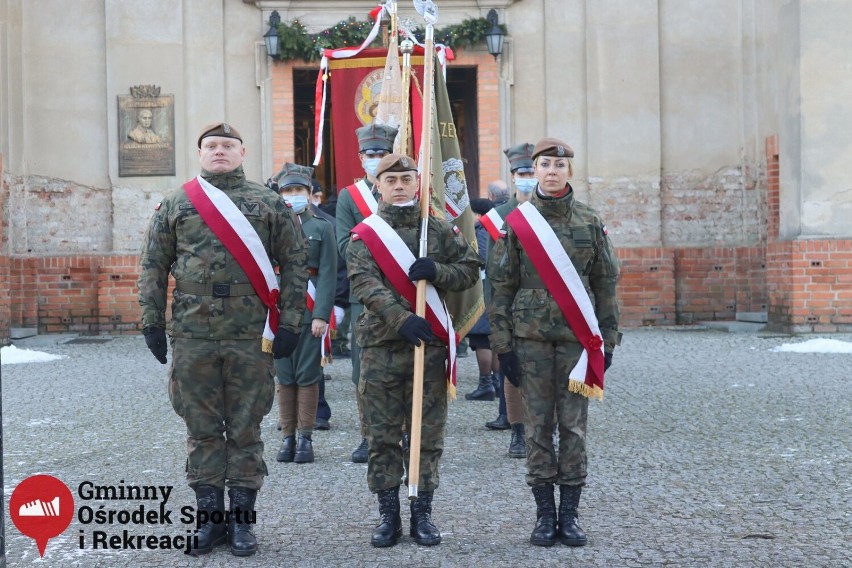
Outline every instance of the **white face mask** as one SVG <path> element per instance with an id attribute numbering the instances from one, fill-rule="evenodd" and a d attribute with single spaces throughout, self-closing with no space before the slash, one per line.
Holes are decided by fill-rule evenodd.
<path id="1" fill-rule="evenodd" d="M 375 176 L 375 172 L 378 165 L 382 158 L 364 158 L 363 163 L 363 167 L 366 173 L 371 176 Z"/>
<path id="2" fill-rule="evenodd" d="M 306 196 L 300 195 L 287 195 L 283 196 L 283 200 L 292 207 L 294 213 L 299 214 L 305 210 L 308 204 L 308 200 Z"/>
<path id="3" fill-rule="evenodd" d="M 518 178 L 513 181 L 518 192 L 525 194 L 532 193 L 536 186 L 537 182 L 536 178 Z"/>
<path id="4" fill-rule="evenodd" d="M 393 206 L 402 207 L 406 207 L 414 205 L 416 201 L 417 200 L 413 199 L 409 201 L 404 203 L 392 203 Z"/>

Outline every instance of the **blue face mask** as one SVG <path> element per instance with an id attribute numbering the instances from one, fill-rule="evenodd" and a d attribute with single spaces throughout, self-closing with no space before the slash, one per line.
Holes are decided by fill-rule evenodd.
<path id="1" fill-rule="evenodd" d="M 524 194 L 528 194 L 534 191 L 538 181 L 534 178 L 518 178 L 514 180 L 515 187 L 518 191 Z"/>
<path id="2" fill-rule="evenodd" d="M 375 176 L 375 172 L 378 165 L 382 158 L 370 158 L 366 157 L 363 161 L 363 167 L 366 173 L 371 176 Z"/>
<path id="3" fill-rule="evenodd" d="M 298 214 L 304 211 L 308 204 L 308 198 L 303 195 L 287 195 L 283 196 L 283 200 L 292 207 L 294 213 Z"/>

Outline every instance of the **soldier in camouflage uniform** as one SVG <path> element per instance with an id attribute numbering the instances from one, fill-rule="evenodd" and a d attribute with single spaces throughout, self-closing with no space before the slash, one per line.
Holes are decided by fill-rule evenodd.
<path id="1" fill-rule="evenodd" d="M 360 225 L 355 228 L 347 252 L 347 264 L 353 294 L 365 307 L 356 324 L 356 336 L 362 348 L 359 390 L 369 445 L 369 455 L 367 476 L 369 489 L 378 496 L 381 519 L 372 536 L 371 543 L 377 547 L 394 546 L 402 533 L 399 498 L 399 490 L 404 474 L 404 454 L 400 444 L 403 426 L 411 417 L 414 346 L 426 341 L 425 352 L 421 453 L 421 475 L 417 500 L 411 502 L 410 534 L 420 545 L 437 545 L 442 536 L 431 520 L 432 493 L 439 485 L 438 465 L 443 449 L 444 427 L 447 415 L 447 381 L 445 373 L 448 351 L 445 344 L 435 340 L 431 325 L 424 319 L 412 313 L 413 308 L 387 279 L 385 267 L 380 266 L 359 235 Z M 428 221 L 427 256 L 414 260 L 407 277 L 413 281 L 424 279 L 430 281 L 442 297 L 447 291 L 462 291 L 474 285 L 479 277 L 480 261 L 474 249 L 447 220 L 430 217 Z M 413 254 L 417 255 L 421 222 L 419 202 L 415 197 L 417 189 L 416 162 L 405 156 L 391 154 L 382 159 L 376 171 L 381 197 L 378 214 L 399 236 Z"/>
<path id="2" fill-rule="evenodd" d="M 392 152 L 398 129 L 388 125 L 373 123 L 355 130 L 359 145 L 359 159 L 365 172 L 365 178 L 358 183 L 366 184 L 374 199 L 379 200 L 379 194 L 376 184 L 375 169 L 382 158 Z M 362 221 L 365 217 L 357 205 L 352 195 L 357 190 L 355 183 L 340 190 L 336 208 L 336 224 L 335 229 L 339 254 L 345 259 L 350 239 L 350 230 Z M 356 387 L 356 399 L 359 409 L 359 420 L 361 405 L 357 390 L 360 374 L 360 350 L 355 331 L 357 322 L 363 310 L 363 306 L 352 292 L 350 286 L 350 313 L 349 318 L 352 335 L 350 347 L 352 366 L 352 381 Z M 361 442 L 352 454 L 352 462 L 357 463 L 366 463 L 368 458 L 367 436 L 361 419 Z"/>
<path id="3" fill-rule="evenodd" d="M 176 280 L 169 331 L 173 355 L 169 372 L 169 396 L 174 409 L 185 421 L 187 429 L 187 480 L 196 493 L 198 511 L 224 511 L 224 486 L 228 486 L 231 512 L 228 524 L 210 521 L 198 527 L 198 546 L 192 553 L 202 555 L 229 538 L 232 554 L 246 556 L 256 552 L 256 540 L 252 530 L 256 495 L 267 472 L 260 433 L 260 423 L 273 403 L 273 357 L 287 356 L 296 348 L 305 306 L 308 248 L 294 216 L 283 201 L 263 186 L 246 180 L 242 166 L 245 154 L 240 134 L 226 122 L 205 127 L 198 139 L 202 178 L 223 192 L 233 202 L 257 234 L 269 258 L 280 266 L 282 288 L 279 299 L 280 323 L 272 347 L 273 355 L 263 352 L 261 339 L 268 311 L 239 264 L 203 220 L 183 188 L 171 193 L 157 206 L 144 238 L 138 286 L 144 336 L 149 349 L 162 364 L 167 363 L 166 309 L 169 274 Z"/>
<path id="4" fill-rule="evenodd" d="M 583 350 L 562 312 L 521 245 L 513 229 L 506 224 L 507 235 L 496 243 L 492 252 L 491 274 L 493 297 L 489 312 L 492 329 L 491 340 L 507 379 L 522 389 L 527 452 L 527 482 L 531 487 L 537 506 L 537 521 L 529 541 L 534 545 L 551 546 L 558 540 L 567 546 L 583 546 L 587 538 L 578 523 L 577 509 L 587 472 L 586 437 L 588 398 L 568 390 L 568 374 L 578 361 Z M 573 149 L 560 140 L 545 137 L 535 145 L 533 156 L 537 187 L 530 201 L 557 235 L 585 286 L 594 309 L 604 344 L 605 367 L 609 367 L 615 346 L 619 344 L 621 335 L 618 329 L 619 312 L 616 292 L 619 264 L 603 223 L 595 210 L 576 200 L 569 182 L 572 172 Z M 555 452 L 552 441 L 555 424 L 559 429 L 559 449 Z M 554 497 L 554 483 L 560 486 L 558 520 Z"/>
<path id="5" fill-rule="evenodd" d="M 309 243 L 308 271 L 315 290 L 313 310 L 307 309 L 302 321 L 302 332 L 296 349 L 290 357 L 275 360 L 276 375 L 279 409 L 279 419 L 284 441 L 275 459 L 280 462 L 310 463 L 314 461 L 312 435 L 317 413 L 320 381 L 324 380 L 321 361 L 321 340 L 327 330 L 332 313 L 337 279 L 337 250 L 332 223 L 314 214 L 312 208 L 308 206 L 313 168 L 286 162 L 277 179 L 280 195 L 298 216 L 303 231 Z"/>

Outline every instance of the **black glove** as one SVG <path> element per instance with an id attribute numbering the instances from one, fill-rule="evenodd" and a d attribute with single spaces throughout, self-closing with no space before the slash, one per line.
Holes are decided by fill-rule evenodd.
<path id="1" fill-rule="evenodd" d="M 405 321 L 400 328 L 398 332 L 406 341 L 415 346 L 420 346 L 421 340 L 428 341 L 434 339 L 434 337 L 431 326 L 424 318 L 412 314 Z"/>
<path id="2" fill-rule="evenodd" d="M 521 383 L 521 371 L 519 359 L 514 351 L 509 351 L 509 352 L 498 354 L 498 358 L 500 365 L 500 370 L 513 386 L 520 389 Z"/>
<path id="3" fill-rule="evenodd" d="M 291 332 L 280 326 L 274 338 L 272 347 L 273 351 L 273 359 L 280 359 L 291 356 L 296 349 L 299 338 L 299 334 Z"/>
<path id="4" fill-rule="evenodd" d="M 158 361 L 162 364 L 167 364 L 167 340 L 165 330 L 159 327 L 147 327 L 143 329 L 143 333 L 148 348 Z"/>
<path id="5" fill-rule="evenodd" d="M 430 282 L 434 281 L 437 275 L 437 271 L 435 263 L 431 258 L 425 257 L 421 257 L 416 259 L 409 269 L 408 276 L 411 281 L 415 281 L 424 279 Z"/>
<path id="6" fill-rule="evenodd" d="M 605 352 L 605 371 L 609 369 L 612 363 L 613 352 Z"/>

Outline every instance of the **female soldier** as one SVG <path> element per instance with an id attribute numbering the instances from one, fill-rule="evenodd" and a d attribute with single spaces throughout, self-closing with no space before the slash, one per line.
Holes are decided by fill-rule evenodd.
<path id="1" fill-rule="evenodd" d="M 585 443 L 588 397 L 602 398 L 604 369 L 610 365 L 614 348 L 620 341 L 616 285 L 620 268 L 603 222 L 594 210 L 576 200 L 571 186 L 573 149 L 558 139 L 546 138 L 539 141 L 532 152 L 537 185 L 533 197 L 506 217 L 507 235 L 493 246 L 493 300 L 488 312 L 492 328 L 491 343 L 507 379 L 522 390 L 527 452 L 527 483 L 531 486 L 537 507 L 537 522 L 529 540 L 533 545 L 552 546 L 558 539 L 567 546 L 584 546 L 587 538 L 578 523 L 577 510 L 587 471 Z M 555 427 L 559 434 L 558 452 L 554 449 L 551 437 Z M 560 486 L 558 520 L 553 484 Z"/>

